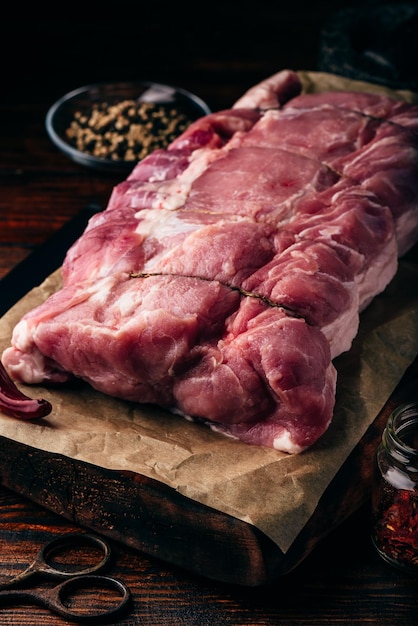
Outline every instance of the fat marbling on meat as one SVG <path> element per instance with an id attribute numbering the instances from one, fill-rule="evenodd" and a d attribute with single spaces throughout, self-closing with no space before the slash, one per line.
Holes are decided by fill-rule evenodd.
<path id="1" fill-rule="evenodd" d="M 398 256 L 405 253 L 418 238 L 417 107 L 383 96 L 353 93 L 303 94 L 298 74 L 285 70 L 250 89 L 231 109 L 210 114 L 193 123 L 166 151 L 158 150 L 137 165 L 127 179 L 114 188 L 106 210 L 92 217 L 82 237 L 70 248 L 63 265 L 63 288 L 17 323 L 10 346 L 3 354 L 2 361 L 13 379 L 28 383 L 63 383 L 75 375 L 102 392 L 134 402 L 156 404 L 250 444 L 268 446 L 284 452 L 299 453 L 315 443 L 328 427 L 333 415 L 337 377 L 332 359 L 349 348 L 358 330 L 359 314 L 396 274 Z"/>

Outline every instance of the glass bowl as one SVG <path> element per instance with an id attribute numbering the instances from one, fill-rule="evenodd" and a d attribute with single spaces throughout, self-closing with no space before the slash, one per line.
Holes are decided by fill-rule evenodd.
<path id="1" fill-rule="evenodd" d="M 206 103 L 194 94 L 178 87 L 152 82 L 123 82 L 119 83 L 101 83 L 84 86 L 67 93 L 49 108 L 46 118 L 46 130 L 53 143 L 64 153 L 74 161 L 82 165 L 109 172 L 129 172 L 139 160 L 157 148 L 164 148 L 193 121 L 211 112 Z"/>

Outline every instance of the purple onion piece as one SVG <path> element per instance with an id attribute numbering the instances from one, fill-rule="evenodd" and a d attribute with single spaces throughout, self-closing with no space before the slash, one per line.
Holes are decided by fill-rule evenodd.
<path id="1" fill-rule="evenodd" d="M 51 404 L 47 401 L 43 399 L 32 399 L 22 393 L 16 386 L 9 376 L 1 361 L 0 364 L 0 411 L 10 416 L 20 419 L 30 420 L 40 418 L 46 416 L 51 412 L 52 408 Z"/>

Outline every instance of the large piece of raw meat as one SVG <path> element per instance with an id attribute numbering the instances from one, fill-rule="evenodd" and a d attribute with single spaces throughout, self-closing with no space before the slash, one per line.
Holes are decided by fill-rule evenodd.
<path id="1" fill-rule="evenodd" d="M 229 110 L 213 113 L 195 122 L 166 151 L 158 150 L 138 164 L 127 179 L 114 188 L 106 210 L 92 218 L 83 236 L 69 250 L 63 266 L 63 289 L 25 316 L 15 328 L 11 347 L 4 351 L 2 361 L 13 379 L 29 383 L 63 383 L 72 376 L 81 377 L 99 391 L 134 402 L 155 403 L 174 413 L 198 420 L 245 442 L 297 454 L 313 444 L 329 426 L 333 413 L 337 377 L 332 358 L 349 349 L 358 329 L 360 311 L 390 282 L 397 270 L 397 259 L 418 239 L 417 107 L 379 95 L 345 92 L 302 95 L 298 74 L 284 70 L 251 89 Z"/>

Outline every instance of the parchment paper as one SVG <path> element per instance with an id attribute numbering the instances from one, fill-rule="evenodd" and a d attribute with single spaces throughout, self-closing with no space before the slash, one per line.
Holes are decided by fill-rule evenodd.
<path id="1" fill-rule="evenodd" d="M 20 386 L 23 392 L 32 397 L 44 397 L 53 404 L 52 414 L 37 422 L 24 422 L 0 414 L 0 435 L 24 444 L 114 470 L 129 470 L 160 481 L 192 499 L 254 525 L 272 539 L 283 552 L 287 551 L 314 511 L 323 492 L 374 419 L 418 352 L 418 252 L 416 246 L 400 263 L 398 274 L 383 294 L 379 295 L 362 315 L 360 329 L 351 350 L 334 361 L 338 372 L 337 397 L 333 420 L 328 430 L 316 444 L 302 454 L 292 455 L 242 443 L 213 432 L 206 426 L 198 425 L 154 407 L 135 405 L 104 396 L 82 383 L 71 388 L 50 389 Z M 57 271 L 14 306 L 0 321 L 0 353 L 9 345 L 13 327 L 24 313 L 42 301 L 60 286 L 60 271 Z M 326 88 L 348 88 L 354 82 L 327 75 L 303 72 L 303 78 L 318 90 L 320 82 Z"/>

